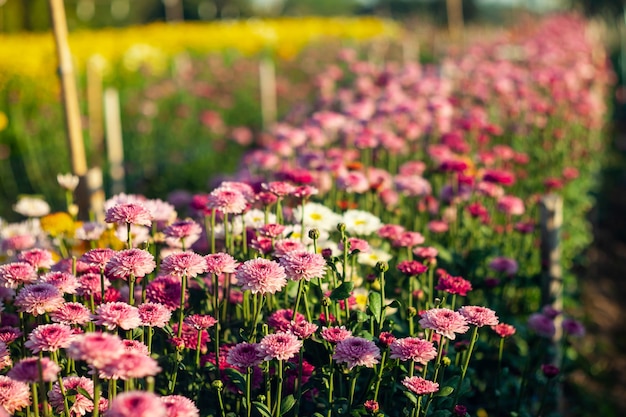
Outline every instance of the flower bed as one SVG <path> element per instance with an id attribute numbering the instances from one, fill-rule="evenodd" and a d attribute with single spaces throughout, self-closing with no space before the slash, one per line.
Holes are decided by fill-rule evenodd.
<path id="1" fill-rule="evenodd" d="M 0 266 L 3 306 L 0 354 L 7 375 L 0 376 L 0 403 L 9 413 L 42 415 L 171 416 L 288 416 L 383 415 L 387 416 L 546 415 L 558 408 L 555 386 L 571 368 L 570 345 L 585 329 L 566 312 L 541 305 L 536 202 L 545 192 L 561 193 L 566 205 L 563 254 L 567 266 L 589 238 L 581 218 L 589 203 L 587 195 L 600 150 L 604 93 L 611 75 L 596 44 L 584 37 L 584 21 L 562 15 L 517 33 L 514 41 L 476 45 L 436 67 L 390 63 L 381 68 L 344 49 L 340 62 L 320 75 L 317 110 L 273 127 L 243 159 L 239 173 L 206 194 L 182 195 L 168 202 L 133 195 L 116 195 L 106 202 L 105 224 L 73 220 L 71 176 L 58 179 L 68 196 L 68 213 L 49 214 L 45 202 L 21 200 L 14 209 L 29 218 L 23 223 L 2 225 L 5 264 Z M 571 275 L 566 290 L 576 289 Z"/>

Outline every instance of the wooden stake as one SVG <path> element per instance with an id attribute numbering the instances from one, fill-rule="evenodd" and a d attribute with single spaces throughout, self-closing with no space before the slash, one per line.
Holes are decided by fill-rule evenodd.
<path id="1" fill-rule="evenodd" d="M 67 37 L 67 26 L 63 0 L 49 0 L 58 61 L 65 115 L 67 136 L 70 154 L 71 165 L 73 174 L 79 177 L 80 181 L 75 193 L 77 203 L 79 207 L 79 217 L 86 218 L 89 208 L 89 197 L 86 182 L 87 167 L 76 84 L 71 54 Z"/>
<path id="2" fill-rule="evenodd" d="M 112 88 L 107 88 L 104 95 L 105 109 L 106 136 L 107 152 L 110 176 L 112 181 L 111 188 L 111 193 L 114 195 L 125 191 L 125 185 L 124 180 L 125 176 L 123 146 L 121 119 L 120 114 L 119 95 L 117 90 Z"/>
<path id="3" fill-rule="evenodd" d="M 454 40 L 458 40 L 463 31 L 464 27 L 463 9 L 462 4 L 462 0 L 446 0 L 447 13 L 449 33 Z"/>
<path id="4" fill-rule="evenodd" d="M 89 133 L 91 144 L 91 165 L 97 166 L 101 166 L 103 160 L 104 148 L 103 104 L 102 77 L 102 69 L 98 57 L 91 57 L 87 63 L 87 97 L 88 111 Z"/>
<path id="5" fill-rule="evenodd" d="M 557 311 L 561 312 L 563 308 L 563 279 L 561 261 L 560 231 L 563 223 L 563 200 L 561 196 L 554 194 L 549 194 L 542 198 L 539 205 L 540 215 L 541 245 L 540 249 L 541 253 L 542 281 L 541 297 L 543 306 L 549 305 Z M 560 314 L 554 319 L 556 331 L 552 341 L 552 352 L 551 363 L 559 367 L 562 363 L 562 315 Z M 556 387 L 557 395 L 557 400 L 559 411 L 564 411 L 564 400 L 562 388 L 560 384 Z"/>
<path id="6" fill-rule="evenodd" d="M 261 106 L 263 127 L 266 129 L 277 120 L 277 104 L 275 67 L 274 60 L 270 57 L 264 56 L 260 59 L 259 66 L 259 80 L 260 84 Z"/>

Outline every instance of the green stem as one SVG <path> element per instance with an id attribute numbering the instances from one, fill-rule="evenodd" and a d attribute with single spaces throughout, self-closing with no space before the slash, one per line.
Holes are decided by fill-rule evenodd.
<path id="1" fill-rule="evenodd" d="M 283 386 L 283 361 L 278 359 L 277 374 L 277 384 L 276 407 L 276 417 L 280 417 L 281 415 L 282 392 Z"/>
<path id="2" fill-rule="evenodd" d="M 382 376 L 385 365 L 385 363 L 387 356 L 387 350 L 382 351 L 382 355 L 376 379 L 376 381 L 374 393 L 374 401 L 378 402 L 379 391 L 382 380 Z"/>
<path id="3" fill-rule="evenodd" d="M 136 278 L 135 278 L 134 274 L 131 274 L 129 277 L 129 305 L 133 306 L 134 304 L 134 286 Z"/>
<path id="4" fill-rule="evenodd" d="M 39 417 L 39 401 L 38 396 L 37 383 L 33 383 L 31 384 L 33 403 L 33 412 L 35 417 Z"/>
<path id="5" fill-rule="evenodd" d="M 296 315 L 298 311 L 299 305 L 302 297 L 304 286 L 304 280 L 300 278 L 298 285 L 298 290 L 296 300 L 294 307 L 292 317 L 294 321 L 296 319 Z"/>
<path id="6" fill-rule="evenodd" d="M 454 405 L 456 405 L 460 394 L 460 390 L 466 374 L 469 364 L 472 353 L 476 342 L 478 338 L 478 326 L 474 326 L 469 347 L 465 359 L 461 372 L 461 376 L 457 385 L 454 401 Z"/>
<path id="7" fill-rule="evenodd" d="M 246 370 L 246 390 L 245 394 L 246 398 L 245 397 L 246 405 L 246 411 L 247 417 L 251 417 L 251 385 L 252 373 L 252 369 L 253 368 L 249 367 Z"/>
<path id="8" fill-rule="evenodd" d="M 182 277 L 181 291 L 180 298 L 179 317 L 177 335 L 178 339 L 182 336 L 183 324 L 184 315 L 185 299 L 187 282 L 187 278 L 186 274 L 183 274 Z"/>
<path id="9" fill-rule="evenodd" d="M 92 376 L 93 384 L 93 393 L 94 409 L 92 413 L 93 417 L 99 417 L 100 388 L 99 370 L 95 369 Z M 115 384 L 114 380 L 111 380 L 110 384 Z M 109 400 L 112 401 L 112 397 L 110 393 L 109 398 Z M 111 393 L 111 385 L 110 387 L 110 391 Z"/>

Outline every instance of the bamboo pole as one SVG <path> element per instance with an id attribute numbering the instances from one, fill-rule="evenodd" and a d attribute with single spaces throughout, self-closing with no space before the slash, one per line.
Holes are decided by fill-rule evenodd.
<path id="1" fill-rule="evenodd" d="M 79 217 L 86 218 L 89 208 L 89 195 L 86 182 L 87 168 L 77 91 L 75 77 L 69 44 L 67 38 L 67 26 L 63 0 L 49 0 L 54 35 L 59 66 L 59 70 L 65 114 L 67 136 L 70 153 L 71 166 L 73 174 L 79 177 L 79 184 L 75 192 L 76 200 L 79 207 Z"/>
<path id="2" fill-rule="evenodd" d="M 106 88 L 104 96 L 107 153 L 109 166 L 109 171 L 112 183 L 111 186 L 111 194 L 117 194 L 125 191 L 125 176 L 123 146 L 122 131 L 119 100 L 119 95 L 117 90 L 112 88 Z"/>

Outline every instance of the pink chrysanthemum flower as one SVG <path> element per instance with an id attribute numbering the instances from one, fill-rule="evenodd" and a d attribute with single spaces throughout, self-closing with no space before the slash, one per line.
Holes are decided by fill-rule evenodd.
<path id="1" fill-rule="evenodd" d="M 0 343 L 0 371 L 7 367 L 11 367 L 12 365 L 11 353 L 8 347 L 5 343 L 1 342 Z"/>
<path id="2" fill-rule="evenodd" d="M 268 326 L 273 329 L 277 332 L 286 332 L 289 328 L 292 321 L 299 322 L 305 320 L 305 316 L 300 313 L 296 312 L 296 318 L 293 317 L 293 310 L 289 309 L 282 309 L 276 311 L 269 316 L 267 320 Z"/>
<path id="3" fill-rule="evenodd" d="M 292 334 L 283 332 L 278 332 L 280 333 L 269 334 L 263 337 L 259 343 L 259 349 L 263 356 L 264 360 L 268 361 L 273 359 L 282 360 L 288 360 L 297 354 L 302 347 L 302 341 L 298 339 L 298 337 Z"/>
<path id="4" fill-rule="evenodd" d="M 163 275 L 157 277 L 146 286 L 146 297 L 149 302 L 159 303 L 171 310 L 177 310 L 180 306 L 180 298 L 182 283 L 179 277 L 168 275 Z M 188 292 L 184 295 L 188 298 Z"/>
<path id="5" fill-rule="evenodd" d="M 162 328 L 167 325 L 171 317 L 172 312 L 165 305 L 158 303 L 147 302 L 138 306 L 138 312 L 143 326 L 146 326 Z"/>
<path id="6" fill-rule="evenodd" d="M 189 278 L 193 278 L 202 273 L 206 272 L 207 267 L 205 259 L 200 255 L 194 252 L 188 251 L 185 252 L 177 253 L 167 256 L 161 263 L 161 273 L 177 276 L 181 276 L 185 275 Z"/>
<path id="7" fill-rule="evenodd" d="M 141 204 L 135 203 L 120 203 L 110 208 L 106 211 L 105 218 L 105 223 L 115 223 L 121 225 L 132 224 L 137 225 L 141 225 L 149 227 L 152 225 L 153 216 L 149 210 Z"/>
<path id="8" fill-rule="evenodd" d="M 198 350 L 198 335 L 200 332 L 200 344 L 199 348 L 202 353 L 206 353 L 207 349 L 207 344 L 210 340 L 209 333 L 205 330 L 197 330 L 193 327 L 183 322 L 181 338 L 171 338 L 169 342 L 175 345 L 181 344 L 185 348 L 192 350 Z M 172 327 L 174 335 L 178 333 L 178 323 L 174 323 Z"/>
<path id="9" fill-rule="evenodd" d="M 259 348 L 259 343 L 252 343 L 242 342 L 232 347 L 228 352 L 227 357 L 227 362 L 231 365 L 243 369 L 250 367 L 254 367 L 258 365 L 263 361 L 264 353 Z"/>
<path id="10" fill-rule="evenodd" d="M 230 254 L 219 252 L 221 253 L 210 254 L 205 256 L 204 259 L 206 260 L 207 268 L 207 273 L 217 275 L 224 273 L 228 274 L 235 273 L 237 268 L 239 264 Z"/>
<path id="11" fill-rule="evenodd" d="M 166 227 L 163 232 L 166 238 L 166 241 L 169 246 L 178 247 L 182 247 L 183 242 L 187 248 L 189 247 L 198 240 L 203 231 L 201 227 L 196 221 L 189 219 L 184 220 L 179 220 Z"/>
<path id="12" fill-rule="evenodd" d="M 0 405 L 11 415 L 20 410 L 27 407 L 31 404 L 30 395 L 30 387 L 25 383 L 11 379 L 11 378 L 0 374 Z"/>
<path id="13" fill-rule="evenodd" d="M 370 247 L 369 243 L 365 240 L 360 238 L 350 237 L 348 240 L 348 248 L 349 252 L 353 252 L 357 250 L 362 253 L 370 252 Z M 339 242 L 338 247 L 342 251 L 344 248 L 343 242 Z"/>
<path id="14" fill-rule="evenodd" d="M 437 290 L 444 291 L 450 294 L 455 294 L 463 296 L 466 296 L 468 292 L 472 290 L 472 286 L 470 282 L 461 277 L 457 277 L 446 274 L 440 276 L 437 285 L 435 288 Z"/>
<path id="15" fill-rule="evenodd" d="M 377 232 L 380 237 L 393 240 L 398 236 L 405 231 L 404 227 L 400 225 L 391 224 L 387 224 L 380 227 Z"/>
<path id="16" fill-rule="evenodd" d="M 396 236 L 392 241 L 393 246 L 398 247 L 406 247 L 410 248 L 424 243 L 425 239 L 421 233 L 409 231 L 405 231 Z"/>
<path id="17" fill-rule="evenodd" d="M 288 238 L 286 239 L 279 239 L 274 242 L 274 255 L 279 258 L 289 253 L 296 251 L 304 251 L 306 248 L 304 244 L 296 239 Z"/>
<path id="18" fill-rule="evenodd" d="M 50 314 L 52 321 L 66 325 L 83 325 L 91 320 L 91 312 L 82 304 L 74 302 L 68 302 L 70 303 L 65 303 L 55 311 Z"/>
<path id="19" fill-rule="evenodd" d="M 214 326 L 217 322 L 215 318 L 209 315 L 205 315 L 193 314 L 195 315 L 188 316 L 184 318 L 184 323 L 192 327 L 197 330 L 205 330 L 210 328 Z"/>
<path id="20" fill-rule="evenodd" d="M 319 326 L 316 325 L 305 320 L 298 321 L 292 321 L 289 326 L 288 332 L 293 334 L 302 339 L 305 339 L 312 336 L 317 330 Z"/>
<path id="21" fill-rule="evenodd" d="M 81 256 L 79 260 L 87 264 L 96 266 L 100 270 L 104 269 L 109 261 L 117 252 L 112 249 L 108 248 L 97 248 L 90 250 Z"/>
<path id="22" fill-rule="evenodd" d="M 246 209 L 247 203 L 246 199 L 242 192 L 229 188 L 220 187 L 212 191 L 208 196 L 207 203 L 207 207 L 212 210 L 216 210 L 228 214 L 240 214 Z"/>
<path id="23" fill-rule="evenodd" d="M 114 330 L 118 327 L 125 330 L 135 329 L 143 324 L 139 316 L 138 309 L 135 307 L 123 302 L 110 302 L 98 306 L 93 317 L 97 325 L 103 326 L 110 330 Z"/>
<path id="24" fill-rule="evenodd" d="M 520 215 L 524 214 L 525 210 L 524 204 L 523 200 L 517 197 L 509 195 L 501 196 L 497 201 L 497 209 L 502 212 L 508 215 Z"/>
<path id="25" fill-rule="evenodd" d="M 337 343 L 333 357 L 334 360 L 338 363 L 345 363 L 348 369 L 352 369 L 356 366 L 364 366 L 370 368 L 379 362 L 381 357 L 379 348 L 375 344 L 374 342 L 360 337 L 353 337 L 351 336 Z"/>
<path id="26" fill-rule="evenodd" d="M 320 254 L 312 253 L 305 250 L 299 250 L 290 252 L 281 257 L 279 261 L 280 265 L 282 265 L 288 278 L 295 281 L 299 281 L 303 279 L 307 281 L 311 280 L 312 278 L 321 277 L 324 275 L 326 267 L 326 261 Z"/>
<path id="27" fill-rule="evenodd" d="M 125 351 L 127 352 L 131 352 L 149 356 L 150 354 L 148 346 L 138 340 L 122 339 L 122 343 Z"/>
<path id="28" fill-rule="evenodd" d="M 18 261 L 26 262 L 36 269 L 49 269 L 55 263 L 53 259 L 52 254 L 50 251 L 43 249 L 35 248 L 19 253 L 17 257 Z"/>
<path id="29" fill-rule="evenodd" d="M 27 262 L 14 262 L 0 266 L 0 285 L 15 289 L 22 284 L 28 284 L 34 282 L 37 278 L 37 274 L 35 268 Z"/>
<path id="30" fill-rule="evenodd" d="M 106 413 L 106 417 L 168 417 L 166 407 L 156 395 L 150 392 L 138 391 L 129 391 L 118 395 L 115 399 L 110 402 L 108 411 Z"/>
<path id="31" fill-rule="evenodd" d="M 395 359 L 399 359 L 402 361 L 407 361 L 411 360 L 424 365 L 437 356 L 437 351 L 432 342 L 422 339 L 414 337 L 408 337 L 394 340 L 390 345 L 390 351 L 391 353 L 390 358 Z"/>
<path id="32" fill-rule="evenodd" d="M 262 184 L 262 188 L 267 191 L 275 195 L 280 198 L 285 197 L 294 193 L 297 187 L 287 182 L 279 181 L 274 181 L 272 182 Z"/>
<path id="33" fill-rule="evenodd" d="M 412 261 L 406 260 L 401 262 L 397 266 L 398 270 L 404 274 L 408 276 L 416 276 L 425 273 L 429 268 L 418 261 Z"/>
<path id="34" fill-rule="evenodd" d="M 160 397 L 161 402 L 163 403 L 166 408 L 167 412 L 167 417 L 199 417 L 199 411 L 195 404 L 189 398 L 179 395 L 170 395 L 168 396 Z"/>
<path id="35" fill-rule="evenodd" d="M 124 346 L 121 340 L 118 336 L 106 333 L 96 332 L 90 332 L 79 336 L 73 341 L 72 341 L 67 349 L 67 356 L 75 360 L 83 360 L 95 368 L 100 369 L 110 362 L 114 361 L 125 351 Z"/>
<path id="36" fill-rule="evenodd" d="M 148 376 L 156 376 L 161 370 L 156 360 L 147 355 L 134 351 L 125 351 L 114 361 L 110 362 L 100 369 L 100 377 L 104 379 L 117 379 L 126 380 L 134 378 L 144 378 Z"/>
<path id="37" fill-rule="evenodd" d="M 286 226 L 280 224 L 270 223 L 271 224 L 266 224 L 261 227 L 257 232 L 262 236 L 275 239 L 281 236 L 286 229 Z"/>
<path id="38" fill-rule="evenodd" d="M 65 302 L 59 290 L 54 285 L 46 283 L 38 283 L 26 286 L 21 289 L 15 299 L 14 304 L 18 307 L 18 311 L 28 313 L 37 316 L 59 309 Z"/>
<path id="39" fill-rule="evenodd" d="M 62 324 L 45 324 L 37 327 L 30 333 L 28 341 L 25 342 L 25 346 L 34 353 L 37 353 L 41 351 L 56 351 L 61 348 L 67 348 L 71 342 L 76 336 L 70 326 Z"/>
<path id="40" fill-rule="evenodd" d="M 37 243 L 36 236 L 29 234 L 19 234 L 21 235 L 16 235 L 5 238 L 0 241 L 0 249 L 6 252 L 26 250 L 33 247 Z"/>
<path id="41" fill-rule="evenodd" d="M 105 275 L 112 279 L 121 279 L 126 280 L 132 275 L 136 278 L 140 278 L 152 272 L 156 266 L 153 255 L 144 250 L 134 248 L 120 251 L 111 257 L 105 268 Z"/>
<path id="42" fill-rule="evenodd" d="M 402 383 L 406 388 L 412 392 L 417 395 L 421 395 L 430 394 L 439 391 L 439 384 L 435 382 L 427 380 L 421 377 L 415 376 L 413 377 L 405 377 Z"/>
<path id="43" fill-rule="evenodd" d="M 69 273 L 63 272 L 49 272 L 40 277 L 40 281 L 48 283 L 53 285 L 58 288 L 61 293 L 66 294 L 75 294 L 80 284 L 77 278 L 73 275 Z"/>
<path id="44" fill-rule="evenodd" d="M 0 342 L 4 343 L 8 345 L 18 339 L 22 334 L 19 328 L 10 326 L 4 326 L 0 328 Z"/>
<path id="45" fill-rule="evenodd" d="M 509 324 L 502 323 L 498 323 L 498 324 L 491 326 L 491 328 L 496 334 L 502 338 L 510 337 L 516 333 L 516 328 L 513 326 Z"/>
<path id="46" fill-rule="evenodd" d="M 99 273 L 89 273 L 78 276 L 79 287 L 77 289 L 77 294 L 84 297 L 88 297 L 92 295 L 99 295 L 101 291 L 101 277 Z M 104 280 L 104 284 L 105 292 L 111 285 L 109 279 L 105 277 Z"/>
<path id="47" fill-rule="evenodd" d="M 63 384 L 65 392 L 72 391 L 76 392 L 73 401 L 69 405 L 70 412 L 72 417 L 81 416 L 93 411 L 94 407 L 93 400 L 83 395 L 76 388 L 80 388 L 85 391 L 93 399 L 94 391 L 93 383 L 90 378 L 73 376 L 63 378 Z M 64 396 L 60 388 L 59 381 L 54 383 L 52 390 L 48 392 L 48 397 L 50 404 L 58 414 L 62 414 L 64 409 Z"/>
<path id="48" fill-rule="evenodd" d="M 365 410 L 372 415 L 376 415 L 380 409 L 379 404 L 377 401 L 373 400 L 366 400 L 364 404 Z"/>
<path id="49" fill-rule="evenodd" d="M 331 343 L 335 344 L 340 342 L 352 336 L 352 332 L 346 329 L 344 325 L 340 327 L 323 327 L 321 333 L 321 337 L 325 340 Z"/>
<path id="50" fill-rule="evenodd" d="M 460 314 L 452 310 L 444 308 L 433 308 L 422 313 L 419 323 L 424 329 L 430 329 L 437 333 L 453 341 L 456 337 L 456 333 L 466 333 L 469 329 L 466 319 Z"/>
<path id="51" fill-rule="evenodd" d="M 52 272 L 60 272 L 73 273 L 74 263 L 73 259 L 67 258 L 60 260 L 50 268 Z M 97 267 L 90 265 L 79 260 L 78 259 L 75 263 L 76 274 L 78 275 L 88 273 L 98 273 L 99 271 Z"/>
<path id="52" fill-rule="evenodd" d="M 470 324 L 480 327 L 485 326 L 485 325 L 490 326 L 497 325 L 499 321 L 496 315 L 495 311 L 485 307 L 479 306 L 462 306 L 458 311 L 467 321 Z"/>
<path id="53" fill-rule="evenodd" d="M 44 382 L 51 382 L 56 380 L 61 369 L 56 363 L 49 358 L 45 357 L 28 357 L 30 358 L 25 358 L 16 363 L 6 375 L 14 380 L 27 383 L 37 383 L 40 379 L 40 375 Z"/>
<path id="54" fill-rule="evenodd" d="M 417 247 L 413 249 L 413 253 L 417 256 L 422 259 L 433 259 L 437 257 L 438 255 L 438 251 L 436 248 L 432 247 Z"/>
<path id="55" fill-rule="evenodd" d="M 286 284 L 286 275 L 283 267 L 276 262 L 262 258 L 256 258 L 245 262 L 239 267 L 236 273 L 236 277 L 239 285 L 245 290 L 250 290 L 253 294 L 260 293 L 262 294 L 269 293 L 273 294 L 282 289 Z"/>

